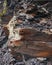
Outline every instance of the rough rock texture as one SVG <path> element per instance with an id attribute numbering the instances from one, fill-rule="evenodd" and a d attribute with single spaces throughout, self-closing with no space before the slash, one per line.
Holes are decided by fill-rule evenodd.
<path id="1" fill-rule="evenodd" d="M 2 21 L 0 27 L 0 65 L 52 65 L 52 3 L 47 1 L 46 2 L 44 1 L 45 2 L 38 1 L 40 2 L 33 0 L 12 0 L 12 3 L 9 3 L 8 1 L 8 10 L 6 14 L 7 15 L 5 15 L 1 17 L 2 19 Z M 11 41 L 12 38 L 8 39 L 9 34 L 9 30 L 7 29 L 8 27 L 6 26 L 9 22 L 13 16 L 17 16 L 16 17 L 15 21 L 17 21 L 17 22 L 14 27 L 13 34 L 14 32 L 14 36 L 15 36 L 15 32 L 16 32 L 23 37 L 19 40 L 15 40 Z M 18 28 L 22 28 L 19 30 L 18 32 Z M 13 14 L 14 12 L 14 15 Z M 12 22 L 13 24 L 13 21 Z"/>

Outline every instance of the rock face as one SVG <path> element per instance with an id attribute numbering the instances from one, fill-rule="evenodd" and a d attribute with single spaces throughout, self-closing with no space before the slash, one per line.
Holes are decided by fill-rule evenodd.
<path id="1" fill-rule="evenodd" d="M 33 29 L 21 29 L 19 33 L 22 37 L 20 40 L 14 40 L 12 41 L 11 39 L 11 43 L 10 41 L 9 46 L 14 47 L 14 49 L 13 47 L 14 51 L 22 53 L 27 54 L 34 56 L 47 57 L 52 56 L 51 52 L 52 54 L 52 49 L 51 51 L 52 47 L 52 44 L 49 44 L 52 42 L 51 38 L 52 40 L 51 35 L 50 33 L 50 35 L 48 34 L 42 33 L 37 31 Z M 19 46 L 19 49 L 16 49 L 18 48 Z M 30 52 L 30 50 L 31 50 L 31 51 Z M 16 47 L 16 48 L 15 48 L 15 47 Z"/>
<path id="2" fill-rule="evenodd" d="M 16 14 L 14 14 L 14 15 L 11 20 L 10 19 L 8 26 L 7 24 L 9 32 L 9 36 L 10 42 L 9 41 L 8 46 L 12 48 L 11 50 L 15 49 L 13 50 L 16 52 L 18 52 L 31 55 L 34 56 L 47 57 L 52 56 L 51 52 L 52 54 L 52 49 L 51 51 L 52 47 L 52 43 L 51 45 L 52 39 L 52 32 L 49 30 L 52 29 L 51 15 L 50 14 L 48 10 L 42 6 L 41 8 L 40 4 L 38 5 L 32 3 L 28 5 L 26 1 L 25 4 L 23 0 L 22 3 L 20 3 L 21 1 L 19 3 L 18 5 L 19 5 L 19 6 L 17 8 L 17 4 L 15 8 Z M 20 5 L 19 4 L 21 4 L 21 7 Z M 46 3 L 45 5 L 47 5 Z M 20 49 L 17 49 L 18 48 Z"/>
<path id="3" fill-rule="evenodd" d="M 8 0 L 7 0 L 8 2 L 7 8 L 8 6 L 7 13 L 3 16 L 1 17 L 3 22 L 1 22 L 0 31 L 0 65 L 52 65 L 52 5 L 49 5 L 52 3 L 47 1 L 45 2 L 44 0 L 44 2 L 32 0 L 13 0 L 15 1 L 11 0 L 10 1 Z"/>

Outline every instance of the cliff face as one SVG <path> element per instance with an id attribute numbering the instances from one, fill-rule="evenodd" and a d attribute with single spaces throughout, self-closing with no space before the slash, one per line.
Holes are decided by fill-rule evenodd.
<path id="1" fill-rule="evenodd" d="M 11 0 L 11 2 L 8 2 L 7 8 L 8 6 L 7 13 L 1 17 L 2 20 L 0 30 L 0 62 L 1 60 L 0 65 L 2 65 L 4 62 L 4 65 L 35 65 L 33 64 L 38 65 L 50 65 L 48 64 L 52 65 L 52 3 L 48 1 L 40 2 L 42 1 L 28 0 Z M 6 0 L 8 1 L 10 0 Z"/>
<path id="2" fill-rule="evenodd" d="M 33 56 L 38 56 L 42 57 L 40 56 L 46 57 L 47 54 L 47 57 L 52 56 L 51 52 L 52 54 L 52 49 L 51 51 L 52 47 L 52 43 L 51 45 L 52 39 L 52 28 L 51 15 L 49 10 L 47 8 L 49 3 L 50 5 L 50 2 L 47 2 L 43 4 L 40 3 L 42 2 L 35 2 L 37 3 L 33 2 L 35 3 L 31 2 L 33 3 L 29 2 L 32 4 L 27 4 L 27 2 L 24 3 L 24 0 L 21 4 L 21 6 L 19 5 L 20 3 L 19 1 L 18 8 L 16 4 L 15 11 L 15 12 L 13 16 L 9 22 L 6 27 L 8 28 L 9 32 L 9 37 L 8 37 L 10 40 L 8 44 L 8 46 L 12 48 L 13 47 L 17 47 L 17 48 L 20 47 L 20 50 L 19 48 L 18 50 L 15 48 L 13 48 L 15 52 L 15 49 L 17 53 L 18 52 L 20 51 L 22 53 L 32 55 L 31 53 L 33 53 Z M 33 50 L 31 52 L 26 50 Z M 36 46 L 36 41 L 38 43 Z M 33 51 L 37 51 L 38 52 L 33 52 Z M 23 49 L 23 45 L 25 45 L 24 47 Z M 26 46 L 28 47 L 30 48 L 26 48 Z M 32 48 L 31 46 L 32 44 Z M 22 50 L 21 48 L 22 47 Z"/>
<path id="3" fill-rule="evenodd" d="M 8 43 L 9 48 L 10 46 L 12 50 L 13 49 L 16 53 L 17 52 L 30 55 L 40 57 L 47 57 L 52 56 L 51 52 L 52 54 L 52 49 L 51 51 L 52 47 L 52 43 L 51 45 L 52 40 L 51 36 L 52 38 L 52 34 L 49 35 L 49 34 L 44 33 L 37 31 L 34 29 L 27 29 L 23 28 L 25 29 L 20 29 L 19 32 L 18 36 L 19 35 L 22 37 L 19 39 L 15 39 L 13 38 L 11 39 L 9 45 Z M 12 47 L 13 47 L 13 48 L 12 49 Z M 15 47 L 16 47 L 16 48 L 15 49 Z M 31 50 L 31 51 L 30 52 L 30 50 Z"/>

